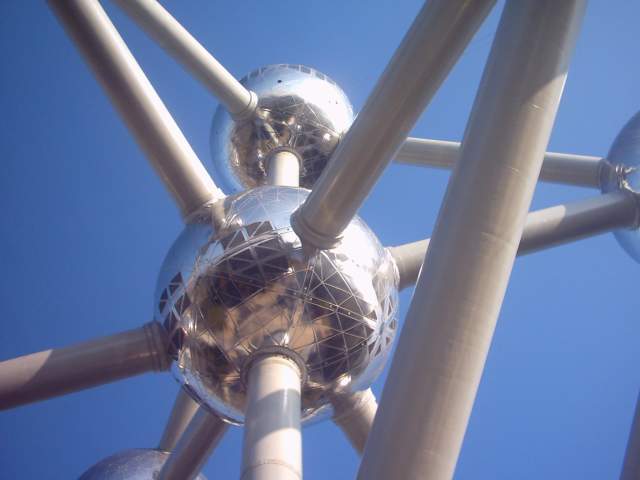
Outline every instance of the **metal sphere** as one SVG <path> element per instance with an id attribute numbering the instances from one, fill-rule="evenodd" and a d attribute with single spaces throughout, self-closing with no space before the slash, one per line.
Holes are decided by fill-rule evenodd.
<path id="1" fill-rule="evenodd" d="M 353 119 L 352 106 L 343 91 L 327 76 L 311 68 L 300 65 L 281 64 L 266 66 L 254 71 L 242 79 L 241 83 L 258 95 L 258 105 L 255 117 L 237 121 L 220 105 L 213 119 L 210 143 L 215 177 L 226 190 L 235 192 L 263 185 L 266 177 L 265 162 L 273 149 L 285 147 L 294 150 L 301 160 L 300 171 L 300 186 L 310 189 L 320 175 L 343 134 L 349 127 Z"/>
<path id="2" fill-rule="evenodd" d="M 149 449 L 132 449 L 117 453 L 101 461 L 93 466 L 80 476 L 79 480 L 154 480 L 158 478 L 158 475 L 164 463 L 169 458 L 169 453 L 164 451 Z M 196 477 L 196 480 L 206 480 L 206 477 L 201 474 Z"/>
<path id="3" fill-rule="evenodd" d="M 607 156 L 605 167 L 601 171 L 601 189 L 605 193 L 621 190 L 625 190 L 637 196 L 640 195 L 640 112 L 638 112 L 627 123 L 615 139 Z M 614 234 L 619 243 L 628 254 L 636 261 L 640 263 L 640 230 L 636 228 L 615 230 Z"/>
<path id="4" fill-rule="evenodd" d="M 307 379 L 302 388 L 302 420 L 322 418 L 332 413 L 331 402 L 338 395 L 367 389 L 380 372 L 391 347 L 397 324 L 396 314 L 398 274 L 390 255 L 362 220 L 355 218 L 344 233 L 342 243 L 330 250 L 307 252 L 290 226 L 290 216 L 305 199 L 309 191 L 300 188 L 264 186 L 229 197 L 216 203 L 196 221 L 188 225 L 169 251 L 160 273 L 156 292 L 155 317 L 164 324 L 169 334 L 174 374 L 196 400 L 206 405 L 230 423 L 243 423 L 246 399 L 243 370 L 248 361 L 268 349 L 285 352 L 303 364 Z"/>

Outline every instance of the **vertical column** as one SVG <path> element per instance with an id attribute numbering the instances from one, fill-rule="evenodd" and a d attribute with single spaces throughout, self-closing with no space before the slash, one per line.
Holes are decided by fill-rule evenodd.
<path id="1" fill-rule="evenodd" d="M 453 172 L 424 262 L 365 451 L 358 478 L 367 480 L 402 479 L 443 480 L 452 478 L 519 243 L 566 77 L 570 58 L 586 4 L 580 0 L 519 0 L 506 3 L 463 140 L 460 159 Z"/>
<path id="2" fill-rule="evenodd" d="M 269 354 L 255 359 L 250 365 L 248 373 L 248 395 L 244 431 L 243 460 L 241 480 L 298 480 L 302 478 L 302 451 L 300 426 L 301 408 L 301 371 L 297 363 L 287 357 L 276 354 Z"/>
<path id="3" fill-rule="evenodd" d="M 633 421 L 630 432 L 624 460 L 623 469 L 621 473 L 620 480 L 637 480 L 640 476 L 640 397 L 639 395 L 637 402 Z"/>
<path id="4" fill-rule="evenodd" d="M 272 152 L 267 159 L 267 183 L 271 185 L 275 185 L 297 187 L 299 186 L 300 165 L 300 160 L 297 154 L 292 151 L 284 149 L 280 149 Z"/>

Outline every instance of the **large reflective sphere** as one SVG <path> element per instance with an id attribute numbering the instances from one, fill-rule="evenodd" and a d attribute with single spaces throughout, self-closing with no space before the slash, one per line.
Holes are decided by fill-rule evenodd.
<path id="1" fill-rule="evenodd" d="M 219 201 L 196 222 L 188 225 L 172 247 L 162 267 L 156 291 L 155 317 L 164 324 L 170 336 L 174 373 L 192 395 L 227 420 L 236 423 L 243 423 L 246 395 L 242 369 L 253 354 L 262 349 L 281 348 L 295 356 L 306 365 L 307 380 L 302 389 L 303 419 L 320 418 L 331 413 L 330 404 L 335 395 L 366 389 L 380 372 L 391 346 L 396 327 L 397 271 L 391 257 L 364 222 L 356 218 L 345 231 L 343 241 L 335 249 L 306 253 L 290 224 L 290 215 L 306 198 L 308 191 L 300 188 L 264 186 Z"/>
<path id="2" fill-rule="evenodd" d="M 120 452 L 101 461 L 82 474 L 79 480 L 156 480 L 161 469 L 165 461 L 169 458 L 169 453 L 164 451 L 147 449 L 132 449 Z M 202 474 L 196 476 L 196 480 L 207 480 Z"/>
<path id="3" fill-rule="evenodd" d="M 302 187 L 311 188 L 321 173 L 344 132 L 350 127 L 353 117 L 353 110 L 347 97 L 334 81 L 320 72 L 306 66 L 282 64 L 268 66 L 258 69 L 242 79 L 241 83 L 256 93 L 259 99 L 257 113 L 253 118 L 240 122 L 235 121 L 223 107 L 219 107 L 214 117 L 211 133 L 211 148 L 215 179 L 228 191 L 238 191 L 263 185 L 266 177 L 265 161 L 272 150 L 278 147 L 288 147 L 297 152 L 301 160 L 300 183 Z"/>
<path id="4" fill-rule="evenodd" d="M 604 193 L 620 190 L 625 190 L 640 196 L 640 113 L 638 111 L 624 127 L 616 138 L 606 158 L 607 168 L 602 168 L 601 187 Z M 617 230 L 614 233 L 619 243 L 631 257 L 640 263 L 640 232 L 639 228 Z"/>

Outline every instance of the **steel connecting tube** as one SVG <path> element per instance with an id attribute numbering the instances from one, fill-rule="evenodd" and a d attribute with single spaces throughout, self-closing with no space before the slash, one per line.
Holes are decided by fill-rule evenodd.
<path id="1" fill-rule="evenodd" d="M 301 389 L 303 373 L 298 363 L 288 357 L 276 354 L 268 354 L 257 358 L 250 363 L 248 374 L 248 396 L 245 419 L 241 480 L 300 480 L 302 476 L 302 443 L 300 426 L 301 418 Z"/>
<path id="2" fill-rule="evenodd" d="M 404 141 L 421 113 L 432 98 L 493 6 L 496 0 L 430 0 L 422 8 L 353 124 L 339 144 L 330 161 L 305 202 L 294 214 L 291 225 L 303 242 L 313 247 L 324 249 L 331 248 L 339 242 L 343 231 L 348 225 L 385 168 Z"/>
<path id="3" fill-rule="evenodd" d="M 167 352 L 167 337 L 164 329 L 158 322 L 151 322 L 140 328 L 72 346 L 35 353 L 0 362 L 0 410 L 7 409 L 104 384 L 152 371 L 160 371 L 168 369 L 170 361 Z"/>

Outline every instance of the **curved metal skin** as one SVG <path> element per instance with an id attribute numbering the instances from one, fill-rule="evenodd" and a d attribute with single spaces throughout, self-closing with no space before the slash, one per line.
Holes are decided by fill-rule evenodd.
<path id="1" fill-rule="evenodd" d="M 581 155 L 550 152 L 546 152 L 539 177 L 541 181 L 593 188 L 599 188 L 603 169 L 606 165 L 602 157 Z M 459 156 L 460 146 L 459 142 L 424 139 L 408 137 L 395 156 L 395 161 L 399 163 L 447 169 L 452 169 Z"/>
<path id="2" fill-rule="evenodd" d="M 416 18 L 354 123 L 343 140 L 305 203 L 295 215 L 293 222 L 294 229 L 304 242 L 318 248 L 331 248 L 339 242 L 341 234 L 354 216 L 375 183 L 409 133 L 414 124 L 439 87 L 494 4 L 494 0 L 433 0 L 426 3 Z"/>
<path id="3" fill-rule="evenodd" d="M 375 480 L 388 478 L 443 480 L 452 478 L 510 274 L 566 77 L 569 60 L 586 6 L 584 1 L 523 0 L 506 3 L 466 130 L 459 162 L 452 175 L 396 351 L 358 474 L 359 479 Z"/>
<path id="4" fill-rule="evenodd" d="M 627 192 L 617 191 L 563 205 L 556 206 L 528 213 L 517 254 L 524 255 L 588 237 L 613 231 L 636 229 L 638 225 L 638 204 L 635 196 Z M 399 275 L 399 290 L 413 285 L 417 280 L 430 239 L 423 240 L 393 247 L 387 247 L 397 266 Z"/>
<path id="5" fill-rule="evenodd" d="M 267 174 L 269 157 L 276 151 L 284 149 L 294 152 L 300 159 L 299 185 L 306 188 L 312 187 L 324 169 L 336 147 L 353 120 L 353 109 L 346 95 L 334 81 L 322 73 L 303 65 L 280 64 L 266 66 L 252 72 L 241 80 L 242 85 L 256 93 L 259 99 L 256 113 L 252 118 L 240 119 L 234 118 L 223 108 L 218 107 L 212 123 L 210 144 L 215 176 L 228 191 L 240 191 L 268 183 Z"/>
<path id="6" fill-rule="evenodd" d="M 297 362 L 285 356 L 279 355 L 260 354 L 247 366 L 248 386 L 248 400 L 243 443 L 243 458 L 240 480 L 302 480 L 302 441 L 300 421 L 301 407 L 301 384 L 306 374 L 300 370 Z"/>
<path id="7" fill-rule="evenodd" d="M 636 200 L 640 202 L 640 112 L 637 112 L 623 128 L 614 141 L 606 158 L 608 168 L 602 172 L 601 186 L 602 192 L 610 192 L 623 191 L 632 194 Z M 636 262 L 640 262 L 640 213 L 634 229 L 615 231 L 616 238 L 623 248 Z"/>
<path id="8" fill-rule="evenodd" d="M 358 453 L 362 454 L 375 417 L 378 405 L 375 397 L 371 389 L 348 395 L 343 395 L 336 398 L 333 401 L 335 413 L 333 420 L 336 424 L 345 434 L 354 448 Z"/>
<path id="9" fill-rule="evenodd" d="M 174 449 L 159 473 L 158 480 L 191 480 L 197 477 L 203 466 L 228 429 L 228 424 L 224 423 L 221 419 L 203 407 L 199 407 L 196 413 L 176 444 Z"/>
<path id="10" fill-rule="evenodd" d="M 200 219 L 187 226 L 168 253 L 159 275 L 155 299 L 155 318 L 163 322 L 169 334 L 175 375 L 195 397 L 230 422 L 243 423 L 247 394 L 240 373 L 251 355 L 266 348 L 284 349 L 297 355 L 306 367 L 308 379 L 302 390 L 303 420 L 320 419 L 332 415 L 330 397 L 340 393 L 351 393 L 368 388 L 383 367 L 396 330 L 397 274 L 392 259 L 369 228 L 357 217 L 345 231 L 343 242 L 333 250 L 306 252 L 291 228 L 290 215 L 306 198 L 308 190 L 290 187 L 264 186 L 225 199 L 202 212 Z"/>
<path id="11" fill-rule="evenodd" d="M 137 22 L 147 33 L 177 61 L 181 63 L 189 71 L 216 97 L 235 118 L 248 118 L 254 114 L 257 103 L 257 98 L 255 94 L 245 88 L 166 10 L 155 0 L 115 0 L 115 3 Z"/>
<path id="12" fill-rule="evenodd" d="M 161 450 L 145 449 L 132 449 L 117 453 L 101 461 L 93 466 L 80 476 L 79 480 L 150 480 L 156 478 L 165 462 L 169 458 L 169 453 Z M 196 480 L 207 480 L 203 475 L 198 475 Z"/>
<path id="13" fill-rule="evenodd" d="M 151 322 L 140 328 L 72 346 L 40 352 L 0 362 L 0 410 L 11 408 L 81 390 L 152 371 L 161 371 L 169 368 L 169 359 L 167 352 L 167 336 L 161 325 L 156 322 Z"/>
<path id="14" fill-rule="evenodd" d="M 199 404 L 194 400 L 181 388 L 180 388 L 175 401 L 168 421 L 158 446 L 158 450 L 168 451 L 172 451 L 189 425 L 199 408 Z"/>
<path id="15" fill-rule="evenodd" d="M 192 213 L 211 201 L 224 196 L 214 183 L 145 75 L 107 15 L 97 0 L 47 0 L 76 44 L 144 152 L 176 202 L 184 218 L 188 219 Z"/>

